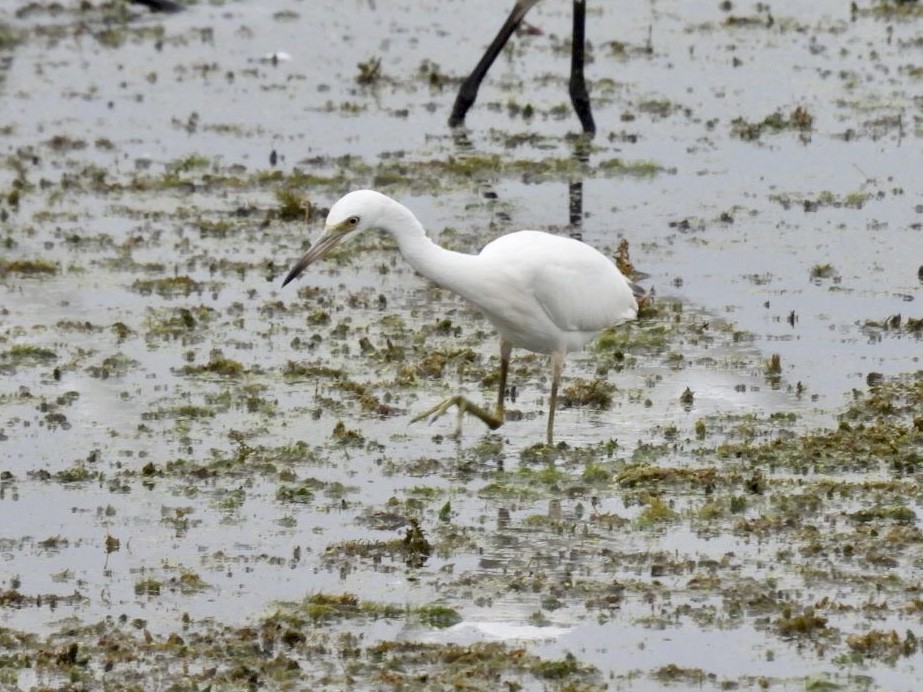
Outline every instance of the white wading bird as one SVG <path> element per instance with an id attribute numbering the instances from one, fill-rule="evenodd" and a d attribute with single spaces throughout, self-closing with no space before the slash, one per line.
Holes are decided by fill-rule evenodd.
<path id="1" fill-rule="evenodd" d="M 395 239 L 404 258 L 418 273 L 473 303 L 499 332 L 501 363 L 497 411 L 492 414 L 459 395 L 448 399 L 413 420 L 442 415 L 453 405 L 459 407 L 459 416 L 468 411 L 496 430 L 504 421 L 504 396 L 512 347 L 551 355 L 552 380 L 546 439 L 552 445 L 555 408 L 566 352 L 580 349 L 606 328 L 637 318 L 638 304 L 631 284 L 610 259 L 581 241 L 528 229 L 505 235 L 487 244 L 477 256 L 446 250 L 433 242 L 410 210 L 383 194 L 368 189 L 348 193 L 333 206 L 327 216 L 324 233 L 291 270 L 283 282 L 285 286 L 347 236 L 370 229 L 384 230 Z"/>

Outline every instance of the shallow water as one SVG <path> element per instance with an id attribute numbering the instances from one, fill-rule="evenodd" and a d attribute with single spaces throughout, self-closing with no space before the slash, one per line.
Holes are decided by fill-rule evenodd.
<path id="1" fill-rule="evenodd" d="M 517 642 L 544 659 L 571 654 L 597 671 L 587 684 L 642 689 L 673 683 L 803 686 L 819 678 L 851 687 L 913 688 L 920 654 L 863 653 L 848 637 L 878 629 L 903 634 L 918 626 L 919 497 L 914 470 L 897 472 L 887 457 L 860 470 L 775 464 L 755 469 L 722 454 L 721 444 L 780 442 L 830 425 L 872 373 L 895 376 L 920 370 L 919 294 L 923 247 L 919 191 L 919 12 L 827 2 L 722 9 L 693 2 L 591 3 L 589 77 L 598 132 L 585 166 L 573 163 L 577 122 L 565 99 L 570 3 L 541 3 L 495 66 L 468 118 L 467 143 L 444 125 L 458 83 L 502 18 L 495 2 L 356 3 L 285 1 L 268 7 L 251 3 L 197 4 L 169 17 L 112 6 L 42 5 L 0 10 L 0 20 L 21 37 L 0 74 L 2 96 L 0 373 L 0 588 L 32 599 L 18 606 L 0 602 L 3 628 L 60 642 L 74 626 L 124 618 L 156 638 L 191 629 L 245 626 L 311 594 L 353 593 L 366 602 L 453 607 L 464 619 L 443 629 L 390 619 L 362 623 L 367 642 Z M 608 409 L 566 408 L 557 412 L 556 433 L 569 447 L 546 465 L 528 456 L 543 437 L 549 375 L 543 359 L 517 353 L 515 416 L 494 436 L 467 420 L 460 443 L 449 440 L 455 417 L 408 426 L 411 416 L 457 391 L 490 403 L 497 348 L 490 326 L 462 302 L 417 278 L 383 239 L 362 240 L 283 290 L 280 279 L 321 225 L 279 218 L 277 193 L 290 184 L 318 209 L 355 187 L 377 186 L 408 204 L 439 241 L 472 252 L 499 233 L 529 227 L 569 233 L 569 186 L 582 181 L 582 238 L 611 253 L 623 236 L 661 310 L 626 330 L 623 360 L 591 349 L 568 358 L 567 381 L 603 379 L 617 386 Z M 421 568 L 396 555 L 372 556 L 349 551 L 404 535 L 407 517 L 416 517 L 437 548 Z M 716 482 L 665 480 L 636 491 L 625 474 L 644 464 L 671 470 L 717 469 Z M 862 509 L 897 506 L 914 515 L 873 527 L 889 538 L 886 561 L 854 515 Z M 822 611 L 831 627 L 786 632 L 791 611 Z M 799 106 L 813 118 L 810 128 L 758 126 L 776 112 L 787 122 Z M 12 678 L 18 685 L 52 684 L 60 673 L 22 668 Z M 371 85 L 357 84 L 358 64 L 380 58 L 380 77 Z M 436 377 L 421 365 L 441 351 L 447 356 Z M 14 262 L 50 262 L 52 271 L 11 269 Z M 767 377 L 766 362 L 779 355 L 780 377 Z M 327 663 L 298 659 L 307 676 Z M 225 357 L 240 371 L 208 370 Z M 669 678 L 669 665 L 700 672 Z M 289 361 L 315 370 L 285 375 Z M 657 498 L 673 513 L 653 519 Z M 527 688 L 555 684 L 527 677 Z"/>

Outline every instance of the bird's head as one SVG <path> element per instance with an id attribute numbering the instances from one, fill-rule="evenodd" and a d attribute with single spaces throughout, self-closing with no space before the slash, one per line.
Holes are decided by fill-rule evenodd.
<path id="1" fill-rule="evenodd" d="M 372 220 L 382 203 L 382 199 L 387 200 L 385 196 L 373 191 L 359 190 L 348 194 L 335 203 L 328 213 L 323 234 L 302 258 L 294 266 L 283 281 L 283 287 L 300 275 L 308 266 L 325 255 L 348 236 L 373 226 Z"/>

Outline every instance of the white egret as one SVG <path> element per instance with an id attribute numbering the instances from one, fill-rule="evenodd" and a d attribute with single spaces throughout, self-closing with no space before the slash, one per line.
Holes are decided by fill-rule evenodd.
<path id="1" fill-rule="evenodd" d="M 447 250 L 433 242 L 411 210 L 377 191 L 361 190 L 349 193 L 333 205 L 328 214 L 323 235 L 293 267 L 283 282 L 283 287 L 349 235 L 369 229 L 385 230 L 394 238 L 405 260 L 420 274 L 473 303 L 499 332 L 501 360 L 497 409 L 493 414 L 458 396 L 452 397 L 414 419 L 443 415 L 452 405 L 459 407 L 459 417 L 465 412 L 475 415 L 494 430 L 504 421 L 504 398 L 511 352 L 514 347 L 551 355 L 552 378 L 546 440 L 552 445 L 555 409 L 566 353 L 580 349 L 604 329 L 636 318 L 638 306 L 631 284 L 610 259 L 582 241 L 527 229 L 502 236 L 486 245 L 477 256 Z"/>
<path id="2" fill-rule="evenodd" d="M 489 69 L 527 13 L 540 0 L 515 0 L 513 8 L 500 30 L 468 78 L 463 82 L 453 107 L 449 121 L 450 126 L 455 127 L 463 124 L 467 112 L 474 102 L 481 84 Z M 571 69 L 569 92 L 573 106 L 581 122 L 584 132 L 591 134 L 595 132 L 595 124 L 592 116 L 589 98 L 584 76 L 585 30 L 586 0 L 573 0 L 573 24 Z"/>

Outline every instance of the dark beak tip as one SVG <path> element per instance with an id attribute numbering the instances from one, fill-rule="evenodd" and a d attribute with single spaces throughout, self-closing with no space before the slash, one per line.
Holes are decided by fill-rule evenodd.
<path id="1" fill-rule="evenodd" d="M 304 270 L 306 265 L 302 262 L 298 262 L 289 272 L 285 278 L 282 283 L 283 288 L 299 276 Z"/>
<path id="2" fill-rule="evenodd" d="M 339 242 L 342 237 L 342 234 L 327 233 L 318 240 L 309 250 L 291 269 L 282 283 L 283 288 L 299 276 L 315 261 L 321 257 L 331 248 Z"/>

